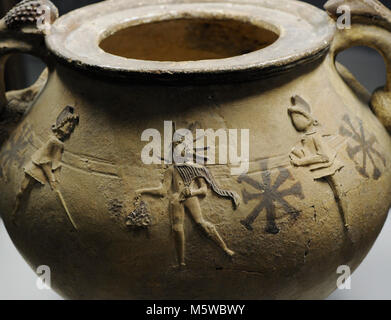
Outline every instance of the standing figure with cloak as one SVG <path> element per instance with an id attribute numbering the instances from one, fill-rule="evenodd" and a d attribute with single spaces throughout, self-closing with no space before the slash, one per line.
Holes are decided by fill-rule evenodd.
<path id="1" fill-rule="evenodd" d="M 175 163 L 167 168 L 165 172 L 163 182 L 159 187 L 155 188 L 143 189 L 136 191 L 137 195 L 146 194 L 164 197 L 169 197 L 170 209 L 172 216 L 176 248 L 179 265 L 182 267 L 186 266 L 185 257 L 185 234 L 184 227 L 185 211 L 187 210 L 191 217 L 202 232 L 222 249 L 227 256 L 232 257 L 235 253 L 228 247 L 216 228 L 214 224 L 204 219 L 199 198 L 207 195 L 208 185 L 216 195 L 233 200 L 232 201 L 235 209 L 240 205 L 240 198 L 238 194 L 232 191 L 221 189 L 208 169 L 204 166 L 194 162 L 193 159 L 200 156 L 194 152 L 185 147 L 184 154 L 185 163 Z M 183 140 L 178 142 L 174 142 L 172 146 L 174 153 L 177 145 L 183 143 Z"/>

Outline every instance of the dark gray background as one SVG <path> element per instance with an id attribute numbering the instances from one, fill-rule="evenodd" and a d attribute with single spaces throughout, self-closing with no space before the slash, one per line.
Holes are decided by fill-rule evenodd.
<path id="1" fill-rule="evenodd" d="M 387 246 L 391 240 L 391 223 L 389 220 L 374 247 L 364 262 L 354 274 L 352 278 L 352 290 L 337 290 L 329 299 L 391 299 L 391 278 L 388 273 L 391 265 L 391 255 Z M 7 235 L 1 220 L 0 223 L 0 299 L 61 299 L 54 292 L 45 290 L 41 291 L 35 287 L 36 276 L 20 256 Z M 371 92 L 385 83 L 385 65 L 380 55 L 374 50 L 362 47 L 346 50 L 338 56 L 338 61 L 347 66 L 362 84 Z M 14 75 L 17 70 L 24 70 L 24 76 L 19 78 L 11 77 L 9 83 L 9 89 L 23 88 L 34 81 L 44 66 L 39 60 L 28 56 L 14 57 L 8 67 L 10 73 Z M 101 1 L 85 0 L 52 0 L 57 6 L 62 14 L 79 7 Z M 304 0 L 318 7 L 322 7 L 325 1 Z M 391 7 L 390 3 L 383 2 L 386 6 Z"/>

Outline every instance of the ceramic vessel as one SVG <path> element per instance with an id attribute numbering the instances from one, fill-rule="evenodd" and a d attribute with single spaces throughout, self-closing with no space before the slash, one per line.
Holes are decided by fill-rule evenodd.
<path id="1" fill-rule="evenodd" d="M 386 219 L 391 199 L 391 154 L 390 73 L 386 85 L 371 97 L 345 68 L 333 62 L 337 53 L 353 45 L 375 46 L 390 63 L 391 13 L 375 0 L 329 1 L 326 6 L 329 14 L 302 2 L 287 0 L 236 0 L 220 1 L 150 0 L 146 1 L 112 0 L 79 9 L 59 18 L 55 7 L 48 2 L 27 0 L 17 5 L 1 22 L 0 44 L 1 64 L 14 52 L 30 53 L 43 59 L 48 67 L 34 86 L 24 90 L 4 93 L 4 82 L 1 87 L 0 212 L 9 233 L 17 248 L 34 269 L 42 265 L 50 266 L 53 288 L 66 298 L 193 299 L 279 299 L 324 298 L 336 288 L 338 266 L 347 265 L 354 271 L 370 250 Z M 241 158 L 245 170 L 238 172 L 235 161 L 192 164 L 192 156 L 208 151 L 212 145 L 193 151 L 180 136 L 161 141 L 164 153 L 157 163 L 146 164 L 141 155 L 149 157 L 148 141 L 156 132 L 171 138 L 170 125 L 193 133 L 200 129 L 220 130 L 221 140 L 226 132 L 230 143 L 244 141 L 240 147 L 245 151 L 247 131 L 249 155 Z M 338 30 L 335 23 L 341 5 L 348 5 L 352 15 L 352 29 Z M 191 155 L 184 164 L 171 164 L 167 157 L 180 145 L 187 146 L 180 155 Z M 229 134 L 239 129 L 239 137 Z M 153 128 L 151 137 L 145 131 Z"/>

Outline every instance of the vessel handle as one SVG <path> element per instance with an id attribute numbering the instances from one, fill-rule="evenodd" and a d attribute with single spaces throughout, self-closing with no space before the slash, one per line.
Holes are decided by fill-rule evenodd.
<path id="1" fill-rule="evenodd" d="M 50 26 L 58 17 L 58 9 L 49 0 L 23 0 L 14 6 L 0 21 L 0 119 L 3 124 L 10 121 L 12 116 L 23 113 L 26 108 L 30 105 L 45 84 L 47 79 L 48 71 L 45 70 L 34 85 L 26 89 L 8 92 L 6 92 L 6 86 L 4 76 L 4 71 L 6 62 L 9 56 L 14 53 L 24 53 L 36 56 L 42 59 L 50 68 L 49 55 L 45 43 L 45 36 L 50 30 Z"/>
<path id="2" fill-rule="evenodd" d="M 343 15 L 350 15 L 351 22 L 351 26 L 346 28 L 339 28 L 331 47 L 331 56 L 335 60 L 336 55 L 342 51 L 355 46 L 365 46 L 370 47 L 378 51 L 383 57 L 385 61 L 387 70 L 387 78 L 385 86 L 377 89 L 372 96 L 371 103 L 371 107 L 373 111 L 389 132 L 391 134 L 391 11 L 377 0 L 329 0 L 325 5 L 325 9 L 332 18 L 337 21 Z"/>

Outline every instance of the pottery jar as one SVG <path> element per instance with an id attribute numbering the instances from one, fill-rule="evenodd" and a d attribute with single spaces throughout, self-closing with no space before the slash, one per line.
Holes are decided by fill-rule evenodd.
<path id="1" fill-rule="evenodd" d="M 353 271 L 365 257 L 382 229 L 391 201 L 391 153 L 390 72 L 386 86 L 371 96 L 343 66 L 335 63 L 335 55 L 354 44 L 374 47 L 382 53 L 388 66 L 391 60 L 391 13 L 376 0 L 331 0 L 326 5 L 327 13 L 303 2 L 288 0 L 108 0 L 76 10 L 59 18 L 56 8 L 48 1 L 24 0 L 0 21 L 0 51 L 2 68 L 9 55 L 18 52 L 39 56 L 48 67 L 32 88 L 4 93 L 4 81 L 0 87 L 0 212 L 6 227 L 16 247 L 33 269 L 43 265 L 50 266 L 53 288 L 64 297 L 75 299 L 290 299 L 327 297 L 336 287 L 339 266 L 346 265 Z M 203 130 L 222 134 L 214 142 L 227 137 L 229 148 L 216 150 L 216 159 L 226 151 L 229 161 L 198 161 L 214 146 L 203 135 L 204 149 L 184 143 L 188 132 L 200 141 L 196 133 Z M 342 4 L 350 7 L 352 21 L 350 30 L 336 26 Z M 237 147 L 237 156 L 248 147 L 248 157 L 241 157 L 240 163 L 231 160 L 232 145 Z M 181 156 L 188 156 L 183 163 L 169 160 L 178 146 L 182 146 Z"/>

